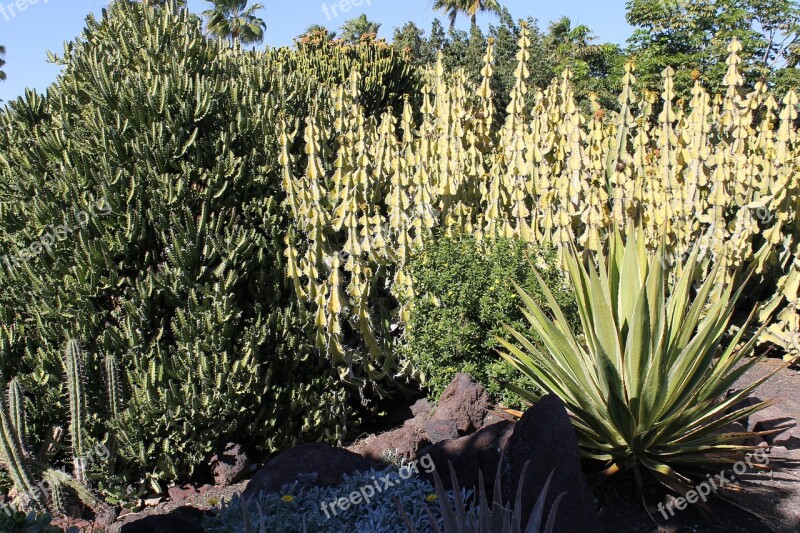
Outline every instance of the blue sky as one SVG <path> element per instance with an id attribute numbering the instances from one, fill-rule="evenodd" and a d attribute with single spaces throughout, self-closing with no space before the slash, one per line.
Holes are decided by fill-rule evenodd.
<path id="1" fill-rule="evenodd" d="M 23 94 L 26 87 L 42 90 L 55 80 L 59 68 L 46 62 L 46 50 L 61 53 L 65 41 L 72 40 L 81 33 L 86 15 L 93 13 L 98 15 L 106 0 L 0 0 L 0 41 L 7 49 L 5 70 L 9 80 L 0 83 L 0 100 L 9 100 Z M 291 45 L 293 39 L 311 24 L 322 24 L 332 29 L 337 28 L 347 19 L 366 13 L 369 19 L 383 24 L 378 35 L 390 39 L 395 28 L 410 20 L 428 31 L 433 18 L 439 16 L 430 9 L 431 0 L 360 0 L 360 6 L 351 8 L 346 14 L 336 8 L 336 17 L 329 6 L 327 16 L 322 6 L 338 5 L 341 0 L 297 0 L 289 1 L 261 0 L 265 7 L 260 16 L 268 23 L 265 44 L 271 46 Z M 562 0 L 558 1 L 526 0 L 504 0 L 505 4 L 516 18 L 536 17 L 544 29 L 550 21 L 564 15 L 569 16 L 575 23 L 586 24 L 603 40 L 623 44 L 631 32 L 625 21 L 625 2 L 621 0 Z M 202 0 L 189 0 L 189 9 L 198 13 L 209 6 Z M 480 18 L 482 27 L 497 20 L 493 17 L 485 15 Z M 466 29 L 468 22 L 463 19 L 458 26 Z M 19 10 L 15 4 L 21 4 L 25 9 Z"/>

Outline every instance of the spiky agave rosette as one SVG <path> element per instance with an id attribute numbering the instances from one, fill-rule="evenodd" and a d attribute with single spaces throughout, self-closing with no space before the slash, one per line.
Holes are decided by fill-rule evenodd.
<path id="1" fill-rule="evenodd" d="M 771 402 L 760 402 L 742 407 L 740 402 L 775 373 L 770 373 L 731 395 L 725 393 L 762 358 L 748 358 L 765 326 L 741 346 L 745 331 L 759 310 L 754 309 L 747 321 L 732 337 L 728 337 L 735 306 L 744 286 L 734 290 L 734 284 L 719 285 L 715 273 L 693 287 L 699 244 L 677 271 L 675 284 L 668 284 L 662 247 L 654 254 L 647 254 L 641 229 L 629 231 L 626 243 L 617 229 L 610 237 L 608 257 L 598 251 L 596 264 L 586 264 L 573 246 L 565 255 L 565 262 L 576 293 L 583 333 L 580 338 L 572 332 L 550 291 L 542 284 L 549 304 L 549 315 L 520 289 L 527 319 L 542 338 L 544 351 L 512 329 L 516 343 L 498 339 L 506 351 L 500 354 L 541 389 L 558 395 L 569 409 L 584 456 L 607 462 L 612 472 L 621 469 L 647 470 L 672 489 L 682 492 L 690 488 L 691 473 L 733 463 L 755 447 L 743 443 L 761 433 L 725 432 L 726 426 L 767 407 Z M 514 387 L 517 393 L 535 402 L 534 394 Z"/>

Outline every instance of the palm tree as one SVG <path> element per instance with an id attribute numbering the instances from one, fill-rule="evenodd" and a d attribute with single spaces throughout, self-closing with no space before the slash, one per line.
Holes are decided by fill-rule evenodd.
<path id="1" fill-rule="evenodd" d="M 167 5 L 165 4 L 171 0 L 141 0 L 143 4 L 150 5 L 158 6 L 162 6 Z M 186 0 L 175 0 L 178 7 L 186 7 Z"/>
<path id="2" fill-rule="evenodd" d="M 603 54 L 605 50 L 604 45 L 590 44 L 597 39 L 586 25 L 572 26 L 572 21 L 565 16 L 550 24 L 546 37 L 546 40 L 553 50 L 556 61 L 559 64 L 568 59 L 575 58 L 583 60 L 589 60 Z"/>
<path id="3" fill-rule="evenodd" d="M 450 27 L 453 28 L 459 14 L 463 13 L 470 16 L 473 27 L 477 26 L 477 14 L 480 12 L 489 12 L 495 14 L 500 14 L 502 10 L 499 0 L 433 0 L 433 10 L 444 11 L 450 21 Z"/>
<path id="4" fill-rule="evenodd" d="M 245 44 L 259 43 L 263 41 L 266 24 L 264 20 L 254 15 L 256 11 L 263 9 L 264 5 L 258 2 L 247 8 L 248 0 L 205 0 L 215 6 L 211 9 L 206 10 L 202 13 L 207 17 L 207 29 L 213 34 L 221 38 L 230 38 L 232 43 L 238 41 Z"/>
<path id="5" fill-rule="evenodd" d="M 354 18 L 346 21 L 341 28 L 341 38 L 346 42 L 353 44 L 358 43 L 361 39 L 363 35 L 370 34 L 377 34 L 381 25 L 380 23 L 370 22 L 364 13 L 360 17 Z"/>
<path id="6" fill-rule="evenodd" d="M 6 51 L 5 46 L 1 45 L 0 45 L 0 81 L 5 81 L 6 79 L 6 74 L 2 69 L 6 62 L 3 58 L 5 55 Z"/>

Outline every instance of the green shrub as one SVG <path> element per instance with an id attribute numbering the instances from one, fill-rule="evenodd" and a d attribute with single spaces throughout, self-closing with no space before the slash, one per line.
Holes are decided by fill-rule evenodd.
<path id="1" fill-rule="evenodd" d="M 519 374 L 509 369 L 495 351 L 499 344 L 495 337 L 511 338 L 502 324 L 534 334 L 521 311 L 521 303 L 513 284 L 517 283 L 528 291 L 539 302 L 545 302 L 544 295 L 537 283 L 531 267 L 530 259 L 555 295 L 573 326 L 578 327 L 579 321 L 574 296 L 557 264 L 557 257 L 554 248 L 540 248 L 509 239 L 499 239 L 488 244 L 465 237 L 442 237 L 431 241 L 412 258 L 411 269 L 415 284 L 416 299 L 413 303 L 407 328 L 407 355 L 421 375 L 431 397 L 438 397 L 457 372 L 468 372 L 508 406 L 521 406 L 521 398 L 503 389 L 499 382 L 526 383 Z"/>
<path id="2" fill-rule="evenodd" d="M 141 480 L 155 486 L 190 475 L 215 447 L 230 440 L 270 453 L 302 440 L 341 439 L 351 418 L 350 391 L 309 339 L 312 320 L 296 302 L 284 268 L 285 238 L 290 229 L 281 191 L 277 134 L 279 117 L 297 118 L 307 111 L 329 80 L 311 81 L 312 69 L 296 67 L 289 51 L 247 52 L 204 37 L 201 21 L 187 12 L 117 1 L 97 20 L 90 16 L 81 38 L 65 46 L 62 75 L 44 96 L 31 91 L 0 112 L 0 363 L 0 374 L 8 380 L 17 375 L 29 396 L 29 429 L 33 441 L 43 441 L 52 422 L 67 420 L 61 350 L 65 338 L 78 338 L 84 350 L 89 412 L 85 430 L 90 443 L 112 435 L 122 461 L 113 478 L 123 486 Z M 375 81 L 398 60 L 396 55 L 373 67 Z M 108 356 L 120 377 L 108 394 Z M 358 63 L 358 57 L 335 56 L 345 70 Z"/>

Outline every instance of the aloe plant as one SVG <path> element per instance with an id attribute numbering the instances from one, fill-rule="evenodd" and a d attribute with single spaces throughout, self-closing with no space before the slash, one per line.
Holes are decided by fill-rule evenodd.
<path id="1" fill-rule="evenodd" d="M 504 505 L 501 490 L 501 464 L 497 467 L 492 504 L 488 503 L 482 472 L 479 471 L 478 494 L 478 505 L 470 506 L 465 503 L 453 466 L 449 464 L 450 474 L 453 486 L 454 503 L 451 507 L 448 491 L 445 490 L 440 477 L 434 469 L 432 473 L 436 490 L 436 496 L 443 521 L 444 531 L 440 528 L 432 512 L 427 508 L 430 528 L 436 533 L 552 533 L 555 526 L 555 520 L 560 503 L 566 492 L 557 496 L 547 514 L 547 520 L 544 524 L 545 504 L 551 481 L 555 472 L 551 472 L 537 499 L 527 524 L 523 527 L 522 520 L 522 504 L 524 484 L 521 480 L 517 490 L 513 509 Z M 417 533 L 417 529 L 396 498 L 395 503 L 399 510 L 409 533 Z M 526 461 L 519 479 L 524 480 L 529 465 Z"/>
<path id="2" fill-rule="evenodd" d="M 506 351 L 500 354 L 542 390 L 559 395 L 571 413 L 584 456 L 608 462 L 609 474 L 621 469 L 634 469 L 641 487 L 641 470 L 648 471 L 668 486 L 681 492 L 688 488 L 691 467 L 703 468 L 736 461 L 742 452 L 752 451 L 754 447 L 741 444 L 755 433 L 725 433 L 725 426 L 766 407 L 769 401 L 745 407 L 736 406 L 772 374 L 766 376 L 726 398 L 726 393 L 760 358 L 744 359 L 750 354 L 763 328 L 740 347 L 741 338 L 758 311 L 754 310 L 747 322 L 731 339 L 726 336 L 742 288 L 717 285 L 713 274 L 697 287 L 693 286 L 698 251 L 697 245 L 675 275 L 675 284 L 668 286 L 662 247 L 654 254 L 647 254 L 642 230 L 630 230 L 626 243 L 618 229 L 610 235 L 609 256 L 599 253 L 595 264 L 584 264 L 573 246 L 564 259 L 576 293 L 584 334 L 581 338 L 572 333 L 551 292 L 542 284 L 553 319 L 528 295 L 519 288 L 527 318 L 543 341 L 544 351 L 512 329 L 516 343 L 499 339 Z M 533 393 L 514 387 L 514 391 L 531 400 L 537 399 Z"/>

